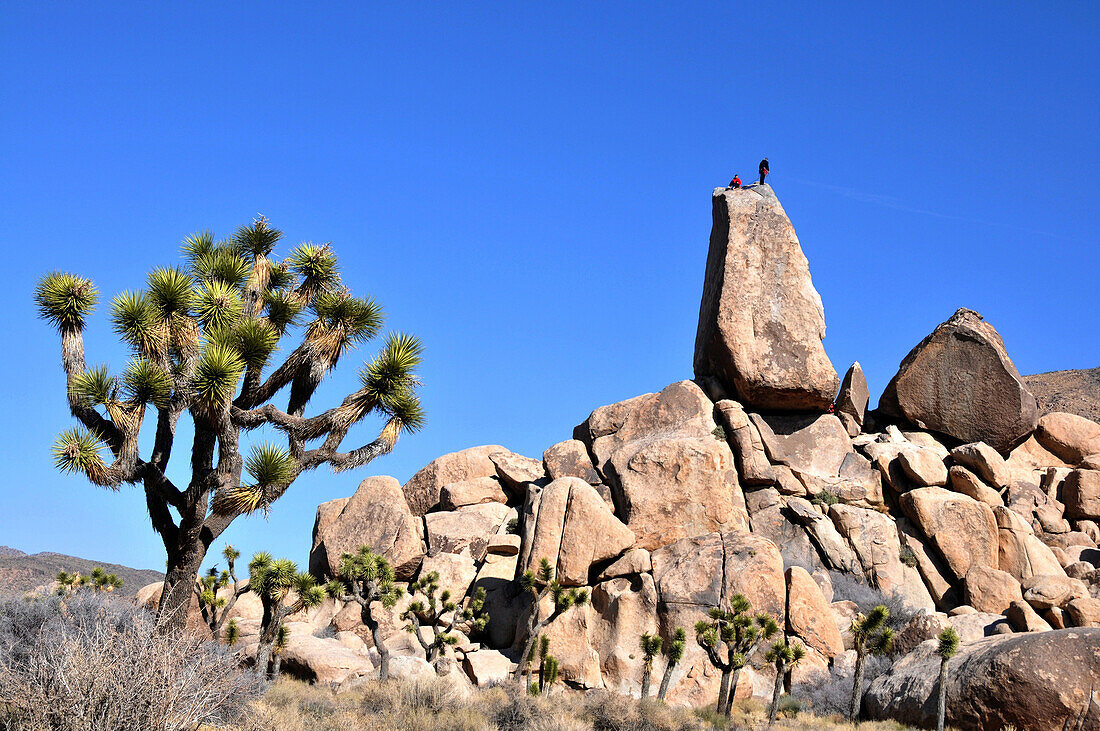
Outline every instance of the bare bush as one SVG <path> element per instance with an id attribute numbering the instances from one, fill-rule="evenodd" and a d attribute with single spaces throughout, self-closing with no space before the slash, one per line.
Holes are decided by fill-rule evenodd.
<path id="1" fill-rule="evenodd" d="M 135 729 L 169 731 L 243 723 L 250 712 L 249 702 L 259 694 L 253 678 L 239 671 L 236 657 L 219 644 L 188 633 L 155 633 L 152 613 L 121 600 L 90 593 L 80 593 L 65 598 L 55 597 L 0 603 L 0 729 L 100 730 Z"/>

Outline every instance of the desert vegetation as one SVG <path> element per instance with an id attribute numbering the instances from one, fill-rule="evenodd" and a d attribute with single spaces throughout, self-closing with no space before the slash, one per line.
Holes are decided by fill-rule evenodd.
<path id="1" fill-rule="evenodd" d="M 169 620 L 157 626 L 182 628 L 200 568 L 212 543 L 240 516 L 268 509 L 303 472 L 327 465 L 337 471 L 359 467 L 392 450 L 401 432 L 419 429 L 425 419 L 416 393 L 422 348 L 415 336 L 388 334 L 379 354 L 360 371 L 361 388 L 345 397 L 341 404 L 307 419 L 303 413 L 324 378 L 350 350 L 382 333 L 383 311 L 378 301 L 355 297 L 341 282 L 337 257 L 329 245 L 301 244 L 279 261 L 272 255 L 283 234 L 261 217 L 220 242 L 209 231 L 187 237 L 183 246 L 184 266 L 152 268 L 143 289 L 120 293 L 110 304 L 110 319 L 115 332 L 131 348 L 132 358 L 120 375 L 86 362 L 84 332 L 100 296 L 91 279 L 63 271 L 44 275 L 33 292 L 39 315 L 59 332 L 70 413 L 81 425 L 61 433 L 52 451 L 59 470 L 83 475 L 93 484 L 114 489 L 129 483 L 143 486 L 152 525 L 167 550 L 167 572 L 159 612 Z M 167 474 L 181 416 L 194 422 L 189 484 L 177 485 Z M 339 451 L 350 428 L 374 413 L 383 417 L 383 426 L 375 440 L 348 451 Z M 242 434 L 270 425 L 285 435 L 286 445 L 255 444 L 247 457 L 241 454 Z M 269 370 L 270 360 L 282 340 L 298 330 L 302 338 L 280 365 Z M 157 414 L 151 449 L 142 457 L 139 437 L 150 405 Z M 271 402 L 283 389 L 290 389 L 284 410 Z"/>

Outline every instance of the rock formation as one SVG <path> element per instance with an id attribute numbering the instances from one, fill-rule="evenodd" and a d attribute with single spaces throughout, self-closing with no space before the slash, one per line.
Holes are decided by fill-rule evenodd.
<path id="1" fill-rule="evenodd" d="M 1008 355 L 998 332 L 976 312 L 962 308 L 915 347 L 902 362 L 898 372 L 888 385 L 879 403 L 879 409 L 888 416 L 901 418 L 922 428 L 947 435 L 964 442 L 984 442 L 1004 454 L 1034 432 L 1038 419 L 1037 404 Z"/>
<path id="2" fill-rule="evenodd" d="M 389 557 L 405 582 L 434 571 L 457 601 L 485 589 L 489 626 L 447 650 L 454 669 L 481 686 L 507 678 L 523 646 L 531 597 L 520 590 L 519 579 L 546 558 L 566 587 L 587 587 L 592 601 L 560 616 L 545 629 L 567 686 L 638 694 L 642 672 L 638 636 L 686 629 L 690 638 L 668 697 L 672 703 L 714 703 L 720 678 L 692 636 L 694 623 L 739 593 L 809 649 L 805 665 L 792 676 L 796 690 L 852 668 L 850 625 L 857 612 L 884 601 L 894 609 L 902 658 L 873 688 L 866 701 L 869 715 L 927 723 L 936 671 L 929 644 L 942 628 L 954 627 L 964 642 L 950 669 L 949 723 L 976 728 L 1047 728 L 1100 723 L 1086 697 L 1099 678 L 1100 628 L 1100 601 L 1100 425 L 1068 414 L 1050 413 L 1041 420 L 996 332 L 976 314 L 962 309 L 909 354 L 881 401 L 889 421 L 867 414 L 868 390 L 857 363 L 849 371 L 838 397 L 836 375 L 822 349 L 823 311 L 792 228 L 769 187 L 714 194 L 714 221 L 695 362 L 699 382 L 685 381 L 599 408 L 536 459 L 493 445 L 473 447 L 435 459 L 402 486 L 390 477 L 366 478 L 353 496 L 318 506 L 310 568 L 321 579 L 337 570 L 340 555 L 366 544 Z M 332 606 L 295 620 L 288 671 L 327 682 L 351 684 L 375 667 L 377 652 L 355 606 Z M 398 621 L 396 612 L 383 614 L 383 634 L 408 675 L 424 672 L 423 652 Z M 775 675 L 759 653 L 750 658 L 737 689 L 739 696 L 770 693 Z M 246 603 L 238 603 L 245 642 L 258 624 Z"/>
<path id="3" fill-rule="evenodd" d="M 715 189 L 713 196 L 713 222 L 696 340 L 694 366 L 696 379 L 705 382 L 711 377 L 747 407 L 768 410 L 826 411 L 836 395 L 839 384 L 838 376 L 821 343 L 826 333 L 823 305 L 812 283 L 808 264 L 792 225 L 770 186 L 761 185 L 738 189 Z"/>

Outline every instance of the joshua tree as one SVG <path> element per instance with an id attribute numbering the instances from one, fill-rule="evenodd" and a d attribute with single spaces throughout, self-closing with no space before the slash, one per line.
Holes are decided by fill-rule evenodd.
<path id="1" fill-rule="evenodd" d="M 230 619 L 226 626 L 224 639 L 227 646 L 231 648 L 235 646 L 240 637 L 240 630 L 235 619 Z"/>
<path id="2" fill-rule="evenodd" d="M 256 553 L 249 565 L 250 575 L 249 589 L 260 598 L 263 608 L 256 664 L 256 673 L 261 679 L 266 677 L 273 647 L 278 638 L 285 618 L 304 609 L 319 605 L 328 595 L 325 587 L 318 586 L 312 574 L 298 572 L 296 564 L 288 559 L 275 560 L 269 553 Z M 296 600 L 290 601 L 292 590 L 296 595 Z"/>
<path id="3" fill-rule="evenodd" d="M 91 583 L 95 592 L 111 592 L 123 586 L 124 581 L 115 574 L 106 572 L 102 567 L 93 567 L 91 575 Z"/>
<path id="4" fill-rule="evenodd" d="M 282 657 L 288 642 L 290 631 L 285 625 L 280 625 L 272 649 L 272 659 L 271 682 L 277 680 L 280 674 Z"/>
<path id="5" fill-rule="evenodd" d="M 401 432 L 417 430 L 425 420 L 416 393 L 422 348 L 416 337 L 390 334 L 378 355 L 360 372 L 361 388 L 347 396 L 339 406 L 306 418 L 305 409 L 321 382 L 346 351 L 379 335 L 383 310 L 375 300 L 355 298 L 341 283 L 336 256 L 328 245 L 301 244 L 280 262 L 271 255 L 282 234 L 261 218 L 219 243 L 207 232 L 188 237 L 183 244 L 184 266 L 153 268 L 143 290 L 122 293 L 113 300 L 109 319 L 134 356 L 120 376 L 111 375 L 107 366 L 87 367 L 82 333 L 99 297 L 92 280 L 59 271 L 42 277 L 33 293 L 40 316 L 59 331 L 70 412 L 82 426 L 62 432 L 53 449 L 56 466 L 64 472 L 83 474 L 91 483 L 117 490 L 123 484 L 142 485 L 151 522 L 167 550 L 167 573 L 159 611 L 163 629 L 182 629 L 198 572 L 209 548 L 237 517 L 270 507 L 301 473 L 328 464 L 335 472 L 359 467 L 392 450 Z M 188 483 L 178 486 L 168 475 L 179 419 L 187 413 L 193 424 Z M 386 420 L 377 438 L 355 450 L 339 451 L 349 429 L 372 413 Z M 269 425 L 286 435 L 286 446 L 254 445 L 250 456 L 241 457 L 241 433 Z M 302 340 L 264 379 L 264 372 L 281 339 L 301 325 Z M 149 404 L 157 414 L 148 454 L 141 455 L 139 437 Z M 270 402 L 283 388 L 290 388 L 285 411 Z M 111 461 L 100 456 L 105 446 Z M 252 479 L 241 479 L 246 468 Z"/>
<path id="6" fill-rule="evenodd" d="M 853 688 L 849 716 L 851 721 L 855 722 L 858 716 L 863 689 L 863 683 L 865 668 L 865 661 L 867 654 L 880 655 L 889 652 L 893 642 L 893 630 L 885 625 L 891 614 L 884 605 L 877 605 L 866 614 L 860 614 L 853 620 L 850 629 L 853 636 L 856 658 Z"/>
<path id="7" fill-rule="evenodd" d="M 58 596 L 64 596 L 77 590 L 84 584 L 85 578 L 78 573 L 70 574 L 62 569 L 55 577 L 58 587 L 56 592 Z"/>
<path id="8" fill-rule="evenodd" d="M 379 676 L 382 681 L 389 678 L 389 652 L 385 644 L 379 622 L 371 606 L 372 602 L 380 602 L 385 609 L 393 609 L 404 590 L 394 583 L 394 571 L 385 557 L 374 553 L 368 546 L 363 545 L 356 554 L 344 554 L 341 558 L 337 579 L 329 584 L 329 592 L 345 602 L 356 601 L 361 607 L 361 620 L 371 631 L 374 644 L 379 654 Z"/>
<path id="9" fill-rule="evenodd" d="M 540 559 L 538 571 L 526 570 L 521 579 L 521 588 L 531 595 L 533 602 L 527 622 L 527 637 L 525 646 L 521 655 L 521 660 L 513 674 L 514 680 L 521 680 L 525 671 L 530 664 L 533 650 L 541 632 L 552 622 L 572 607 L 584 605 L 588 600 L 588 590 L 574 588 L 566 589 L 554 576 L 554 571 L 547 558 Z M 540 618 L 542 601 L 548 596 L 552 597 L 553 607 L 548 616 Z"/>
<path id="10" fill-rule="evenodd" d="M 779 629 L 776 620 L 767 614 L 751 615 L 751 605 L 743 595 L 737 594 L 731 598 L 728 610 L 713 606 L 708 613 L 709 621 L 700 621 L 695 624 L 696 640 L 705 651 L 711 663 L 722 673 L 716 713 L 729 716 L 740 673 L 752 654 L 760 644 L 774 635 Z"/>
<path id="11" fill-rule="evenodd" d="M 241 554 L 229 544 L 222 550 L 229 568 L 219 573 L 216 566 L 210 568 L 207 576 L 197 579 L 194 591 L 197 597 L 203 618 L 209 629 L 213 639 L 218 640 L 221 635 L 221 629 L 238 598 L 249 590 L 249 586 L 239 582 L 235 572 L 235 561 Z M 228 597 L 218 597 L 219 590 L 231 585 L 232 589 Z"/>
<path id="12" fill-rule="evenodd" d="M 643 674 L 641 682 L 641 691 L 640 698 L 647 699 L 649 696 L 652 672 L 653 659 L 657 654 L 661 652 L 663 641 L 659 635 L 642 634 L 639 643 L 643 656 Z"/>
<path id="13" fill-rule="evenodd" d="M 946 712 L 947 688 L 947 672 L 949 660 L 957 653 L 960 639 L 955 629 L 947 626 L 938 636 L 938 646 L 937 651 L 940 657 L 939 686 L 937 713 L 937 731 L 944 731 Z"/>
<path id="14" fill-rule="evenodd" d="M 96 592 L 111 592 L 123 586 L 123 580 L 113 573 L 109 573 L 101 567 L 94 567 L 89 577 L 77 573 L 69 574 L 63 570 L 57 574 L 56 580 L 59 585 L 57 595 L 64 596 L 85 587 L 90 587 Z"/>
<path id="15" fill-rule="evenodd" d="M 401 615 L 408 623 L 406 627 L 415 637 L 425 652 L 427 661 L 433 665 L 438 673 L 442 671 L 440 664 L 445 646 L 457 645 L 458 637 L 453 633 L 457 624 L 462 620 L 468 633 L 483 630 L 490 618 L 485 608 L 485 589 L 479 586 L 466 607 L 460 609 L 459 605 L 452 601 L 449 590 L 439 591 L 439 574 L 433 571 L 422 576 L 409 586 L 409 594 L 421 594 L 425 598 L 412 601 Z M 426 626 L 430 628 L 431 638 L 426 638 L 422 629 Z"/>
<path id="16" fill-rule="evenodd" d="M 538 644 L 539 669 L 537 682 L 528 682 L 528 692 L 532 695 L 544 694 L 548 695 L 551 687 L 558 677 L 559 665 L 558 660 L 549 654 L 550 638 L 542 635 Z M 533 657 L 528 657 L 528 667 L 533 663 Z M 530 655 L 534 655 L 535 646 L 532 646 Z"/>
<path id="17" fill-rule="evenodd" d="M 682 658 L 686 645 L 686 631 L 681 627 L 677 627 L 670 642 L 665 645 L 664 652 L 667 659 L 658 694 L 658 700 L 665 700 L 669 690 L 673 671 Z"/>
<path id="18" fill-rule="evenodd" d="M 774 665 L 776 672 L 769 715 L 769 728 L 773 725 L 776 719 L 779 701 L 783 685 L 783 680 L 787 672 L 795 666 L 805 656 L 805 648 L 800 644 L 789 644 L 785 639 L 773 643 L 765 656 L 766 661 Z"/>

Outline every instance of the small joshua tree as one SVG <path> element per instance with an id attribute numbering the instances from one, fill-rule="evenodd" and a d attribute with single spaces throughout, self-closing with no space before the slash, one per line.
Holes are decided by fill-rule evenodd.
<path id="1" fill-rule="evenodd" d="M 425 652 L 427 661 L 435 667 L 438 672 L 442 672 L 441 661 L 446 647 L 457 645 L 458 637 L 454 633 L 457 623 L 464 621 L 464 628 L 471 632 L 483 630 L 489 618 L 485 608 L 485 589 L 479 586 L 467 607 L 461 608 L 452 600 L 449 590 L 439 591 L 439 573 L 432 571 L 422 576 L 408 587 L 410 595 L 421 595 L 424 599 L 417 599 L 411 602 L 401 616 L 407 621 L 406 629 L 413 634 Z M 430 628 L 431 638 L 425 637 L 424 626 Z"/>
<path id="2" fill-rule="evenodd" d="M 527 637 L 525 646 L 521 655 L 521 660 L 513 674 L 514 680 L 521 680 L 531 661 L 533 649 L 541 633 L 545 627 L 571 608 L 584 605 L 588 600 L 588 593 L 586 589 L 566 588 L 554 577 L 554 571 L 547 559 L 543 558 L 539 563 L 538 572 L 526 570 L 521 579 L 521 588 L 532 597 L 533 603 L 527 622 Z M 548 616 L 540 618 L 542 601 L 548 596 L 552 597 L 553 607 Z"/>
<path id="3" fill-rule="evenodd" d="M 380 352 L 360 373 L 361 386 L 338 405 L 308 418 L 304 413 L 320 384 L 346 352 L 380 335 L 383 309 L 375 300 L 354 297 L 341 281 L 337 258 L 329 245 L 301 244 L 279 262 L 272 253 L 282 234 L 261 217 L 220 243 L 208 231 L 188 237 L 183 244 L 183 266 L 159 267 L 149 273 L 143 290 L 120 293 L 111 303 L 110 318 L 115 332 L 132 350 L 132 359 L 120 375 L 112 375 L 107 366 L 87 366 L 83 334 L 100 295 L 90 279 L 57 271 L 42 277 L 33 293 L 39 315 L 59 332 L 70 413 L 81 426 L 62 432 L 52 449 L 56 465 L 63 472 L 82 474 L 93 484 L 118 490 L 121 485 L 141 486 L 152 525 L 167 551 L 167 572 L 158 614 L 161 631 L 182 630 L 196 579 L 208 549 L 238 517 L 269 508 L 302 473 L 328 464 L 335 472 L 360 467 L 393 449 L 401 432 L 417 430 L 425 420 L 416 393 L 422 346 L 414 336 L 389 334 Z M 177 426 L 181 416 L 192 421 L 186 484 L 175 484 L 169 463 L 177 441 Z M 372 414 L 383 417 L 378 437 L 356 449 L 340 451 L 348 430 Z M 285 435 L 286 445 L 258 444 L 242 456 L 241 435 L 269 425 Z M 301 341 L 276 368 L 270 362 L 281 340 L 291 332 L 301 332 Z M 156 413 L 156 426 L 147 440 L 139 439 L 149 405 Z M 272 401 L 284 389 L 289 392 L 283 410 Z"/>
<path id="4" fill-rule="evenodd" d="M 549 695 L 551 687 L 558 677 L 559 663 L 555 657 L 549 654 L 550 638 L 545 636 L 541 636 L 538 645 L 539 668 L 538 673 L 538 681 L 528 682 L 528 692 L 532 695 L 544 694 Z M 528 657 L 528 667 L 533 663 L 533 657 Z M 532 656 L 536 647 L 532 647 Z"/>
<path id="5" fill-rule="evenodd" d="M 86 587 L 90 587 L 96 592 L 111 592 L 123 586 L 123 580 L 113 573 L 109 573 L 101 567 L 94 567 L 89 576 L 84 576 L 76 572 L 70 574 L 63 570 L 58 573 L 55 578 L 59 586 L 56 593 L 60 596 L 65 596 Z"/>
<path id="6" fill-rule="evenodd" d="M 240 638 L 240 630 L 235 619 L 230 619 L 226 626 L 224 638 L 225 644 L 230 648 L 234 647 Z"/>
<path id="7" fill-rule="evenodd" d="M 658 695 L 658 700 L 665 700 L 670 688 L 672 673 L 682 658 L 686 647 L 686 631 L 681 627 L 677 627 L 673 634 L 671 641 L 665 645 L 664 652 L 666 659 L 666 663 Z"/>
<path id="8" fill-rule="evenodd" d="M 360 605 L 362 622 L 371 631 L 374 644 L 379 654 L 379 678 L 385 681 L 389 676 L 389 651 L 385 644 L 378 618 L 374 614 L 371 604 L 378 601 L 385 609 L 392 609 L 403 594 L 403 589 L 394 583 L 394 571 L 386 558 L 373 552 L 370 547 L 363 545 L 356 554 L 344 554 L 341 558 L 337 579 L 329 584 L 329 591 L 345 602 L 354 601 Z"/>
<path id="9" fill-rule="evenodd" d="M 91 584 L 95 592 L 111 592 L 123 586 L 123 580 L 113 573 L 109 573 L 101 567 L 94 567 L 91 574 Z"/>
<path id="10" fill-rule="evenodd" d="M 235 573 L 235 561 L 240 555 L 239 551 L 227 544 L 223 551 L 229 569 L 218 572 L 216 566 L 210 568 L 207 576 L 200 578 L 196 581 L 195 590 L 203 619 L 210 631 L 212 638 L 216 640 L 220 638 L 222 628 L 229 614 L 239 597 L 249 591 L 249 586 L 239 581 Z M 218 595 L 220 590 L 231 585 L 233 585 L 228 597 Z"/>
<path id="11" fill-rule="evenodd" d="M 940 657 L 939 686 L 937 712 L 937 731 L 944 731 L 946 712 L 947 690 L 947 673 L 949 660 L 957 653 L 960 639 L 955 629 L 947 626 L 938 636 L 938 645 L 937 652 Z"/>
<path id="12" fill-rule="evenodd" d="M 787 672 L 800 662 L 805 654 L 805 648 L 800 644 L 789 644 L 785 639 L 773 643 L 765 656 L 766 661 L 774 665 L 776 672 L 769 715 L 769 728 L 773 725 L 776 719 L 780 697 L 782 691 L 784 678 Z"/>
<path id="13" fill-rule="evenodd" d="M 771 638 L 779 629 L 775 619 L 763 613 L 752 616 L 750 602 L 740 593 L 731 598 L 728 610 L 713 606 L 708 613 L 709 621 L 700 621 L 695 624 L 696 640 L 706 653 L 711 663 L 722 673 L 716 713 L 729 717 L 740 673 L 751 655 L 761 643 Z"/>
<path id="14" fill-rule="evenodd" d="M 640 699 L 646 699 L 649 697 L 652 673 L 653 660 L 655 656 L 661 652 L 663 641 L 659 635 L 642 634 L 639 643 L 643 656 L 643 673 L 641 683 L 641 688 Z"/>
<path id="15" fill-rule="evenodd" d="M 318 586 L 312 575 L 298 571 L 295 563 L 287 559 L 275 560 L 269 553 L 256 553 L 249 565 L 250 575 L 249 589 L 258 595 L 263 607 L 256 664 L 256 673 L 261 679 L 266 678 L 273 648 L 286 618 L 304 609 L 320 605 L 328 595 L 325 587 Z M 297 595 L 295 601 L 289 601 L 292 591 Z"/>
<path id="16" fill-rule="evenodd" d="M 65 596 L 79 589 L 84 583 L 85 579 L 78 573 L 69 574 L 66 570 L 61 570 L 55 577 L 58 587 L 56 592 L 58 596 Z"/>
<path id="17" fill-rule="evenodd" d="M 272 682 L 278 679 L 281 669 L 281 664 L 284 652 L 288 643 L 290 632 L 289 628 L 284 625 L 280 625 L 272 648 L 272 661 L 271 680 Z"/>
<path id="18" fill-rule="evenodd" d="M 850 721 L 855 722 L 858 717 L 862 695 L 866 658 L 868 654 L 881 655 L 890 651 L 893 641 L 893 630 L 885 625 L 891 614 L 884 605 L 877 605 L 866 614 L 860 614 L 853 620 L 850 629 L 853 636 L 856 658 L 853 687 L 849 713 Z"/>

